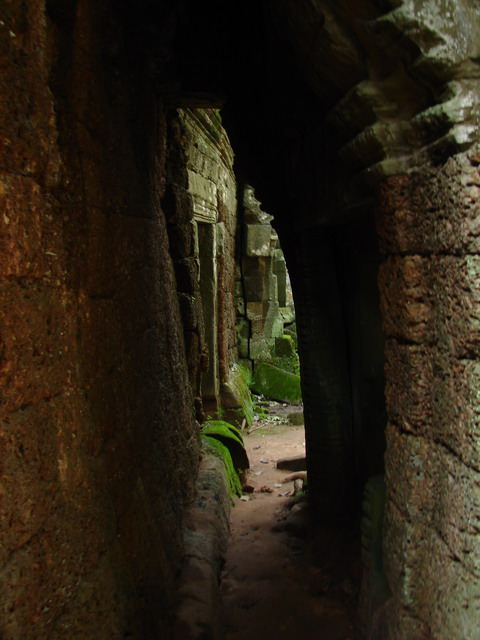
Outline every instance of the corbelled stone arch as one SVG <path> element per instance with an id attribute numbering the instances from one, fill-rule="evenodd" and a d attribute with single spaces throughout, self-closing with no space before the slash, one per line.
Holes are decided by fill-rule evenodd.
<path id="1" fill-rule="evenodd" d="M 233 139 L 240 161 L 275 219 L 294 285 L 302 358 L 309 467 L 316 515 L 352 516 L 363 481 L 382 464 L 381 440 L 386 418 L 386 509 L 383 546 L 386 579 L 392 594 L 383 606 L 384 622 L 370 625 L 371 637 L 475 637 L 478 615 L 473 604 L 480 588 L 472 553 L 475 546 L 479 460 L 476 455 L 478 337 L 476 329 L 478 265 L 478 115 L 479 111 L 478 60 L 480 17 L 478 5 L 468 2 L 392 3 L 264 2 L 265 43 L 258 43 L 264 63 L 247 77 L 257 99 L 252 110 L 248 93 L 236 92 L 237 103 L 230 107 Z M 367 262 L 370 266 L 362 281 L 361 296 L 372 328 L 352 334 L 352 296 L 347 286 Z M 382 358 L 377 356 L 385 340 L 386 416 L 382 410 Z M 363 256 L 347 270 L 344 259 L 350 245 Z M 366 440 L 379 448 L 372 459 L 358 449 Z M 373 432 L 365 427 L 371 407 L 375 407 Z M 357 397 L 372 401 L 355 415 Z M 371 393 L 363 385 L 369 371 L 374 371 Z M 360 387 L 352 383 L 354 352 Z M 373 591 L 385 581 L 377 575 L 372 578 Z M 380 298 L 376 299 L 377 270 Z"/>
<path id="2" fill-rule="evenodd" d="M 477 461 L 475 457 L 476 317 L 477 236 L 476 229 L 478 109 L 479 7 L 474 1 L 365 0 L 357 2 L 271 0 L 244 2 L 227 16 L 222 2 L 212 1 L 206 9 L 189 2 L 158 4 L 145 0 L 151 19 L 148 26 L 150 54 L 156 63 L 158 84 L 175 105 L 203 106 L 224 103 L 224 119 L 237 156 L 237 166 L 275 219 L 295 290 L 303 367 L 312 499 L 318 516 L 353 517 L 366 476 L 381 470 L 384 425 L 382 352 L 385 339 L 387 442 L 386 465 L 387 491 L 385 542 L 386 575 L 393 595 L 388 604 L 389 638 L 432 638 L 475 637 L 476 613 L 465 609 L 478 589 L 474 556 Z M 379 263 L 380 305 L 376 298 L 377 267 Z M 378 449 L 369 459 L 370 444 Z M 456 505 L 449 518 L 447 504 Z"/>
<path id="3" fill-rule="evenodd" d="M 215 0 L 202 4 L 190 0 L 40 1 L 2 4 L 3 127 L 2 182 L 3 225 L 2 278 L 3 467 L 2 532 L 3 635 L 40 638 L 79 635 L 153 637 L 168 634 L 175 582 L 184 550 L 179 532 L 193 487 L 200 452 L 191 391 L 201 369 L 199 304 L 188 266 L 197 258 L 179 212 L 187 184 L 184 160 L 169 108 L 225 104 L 224 114 L 242 172 L 275 218 L 295 286 L 300 322 L 313 508 L 318 516 L 353 517 L 364 481 L 382 460 L 382 335 L 376 295 L 376 273 L 379 260 L 380 305 L 386 344 L 387 494 L 383 562 L 380 542 L 366 594 L 377 593 L 365 610 L 381 607 L 370 626 L 371 638 L 477 638 L 479 614 L 478 497 L 479 262 L 478 200 L 480 156 L 477 149 L 479 8 L 475 0 L 363 0 L 247 0 L 234 6 Z M 191 315 L 190 332 L 180 330 L 182 313 Z M 374 441 L 380 450 L 368 461 L 369 448 Z M 190 345 L 196 359 L 184 357 Z"/>

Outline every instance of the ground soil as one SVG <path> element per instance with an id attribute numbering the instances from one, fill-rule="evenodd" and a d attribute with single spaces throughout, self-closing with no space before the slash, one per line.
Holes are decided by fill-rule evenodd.
<path id="1" fill-rule="evenodd" d="M 357 531 L 338 532 L 325 526 L 312 526 L 306 499 L 293 498 L 293 481 L 282 485 L 282 480 L 292 472 L 276 469 L 276 461 L 283 457 L 301 456 L 305 450 L 303 426 L 256 422 L 250 435 L 246 434 L 245 442 L 251 466 L 245 481 L 254 487 L 254 491 L 236 500 L 231 517 L 231 538 L 222 578 L 222 591 L 225 609 L 226 640 L 357 640 L 355 626 L 360 570 Z M 279 413 L 285 414 L 285 409 L 281 407 Z"/>

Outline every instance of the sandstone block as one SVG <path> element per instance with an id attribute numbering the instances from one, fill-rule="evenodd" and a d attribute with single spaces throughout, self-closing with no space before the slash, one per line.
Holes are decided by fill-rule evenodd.
<path id="1" fill-rule="evenodd" d="M 282 357 L 283 356 L 289 357 L 295 353 L 295 347 L 294 342 L 292 337 L 284 334 L 284 335 L 275 338 L 275 355 Z"/>
<path id="2" fill-rule="evenodd" d="M 266 397 L 281 401 L 288 402 L 297 403 L 301 401 L 300 377 L 285 371 L 267 363 L 260 362 L 256 365 L 253 379 L 251 387 L 255 392 L 265 395 Z"/>
<path id="3" fill-rule="evenodd" d="M 405 431 L 425 433 L 429 426 L 432 415 L 432 388 L 433 378 L 431 350 L 427 347 L 419 345 L 410 345 L 402 344 L 395 340 L 388 339 L 385 346 L 385 362 L 386 384 L 385 390 L 386 406 L 389 417 L 398 427 Z"/>
<path id="4" fill-rule="evenodd" d="M 270 225 L 254 224 L 246 224 L 246 255 L 253 257 L 268 257 L 271 253 L 271 235 L 272 231 Z"/>
<path id="5" fill-rule="evenodd" d="M 381 267 L 379 274 L 379 283 L 385 333 L 390 336 L 417 343 L 427 342 L 431 340 L 433 331 L 432 322 L 433 311 L 430 293 L 430 260 L 419 256 L 409 256 L 405 257 L 389 257 Z"/>

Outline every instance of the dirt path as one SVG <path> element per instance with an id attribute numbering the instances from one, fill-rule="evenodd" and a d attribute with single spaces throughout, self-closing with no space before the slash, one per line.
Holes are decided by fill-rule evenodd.
<path id="1" fill-rule="evenodd" d="M 276 469 L 276 459 L 304 454 L 304 428 L 285 425 L 271 425 L 246 436 L 245 442 L 251 465 L 247 481 L 255 487 L 255 492 L 248 495 L 248 501 L 236 500 L 231 519 L 231 540 L 222 579 L 222 585 L 226 622 L 226 640 L 355 640 L 354 623 L 358 588 L 359 566 L 356 544 L 337 533 L 312 532 L 306 502 L 297 502 L 289 495 L 280 495 L 293 490 L 293 483 L 281 484 L 284 477 L 292 472 Z"/>

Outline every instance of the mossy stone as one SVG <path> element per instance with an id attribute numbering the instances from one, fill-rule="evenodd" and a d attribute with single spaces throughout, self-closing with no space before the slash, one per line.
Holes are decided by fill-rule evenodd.
<path id="1" fill-rule="evenodd" d="M 235 495 L 240 496 L 242 493 L 242 485 L 238 474 L 235 468 L 229 448 L 227 447 L 215 437 L 201 434 L 201 441 L 206 450 L 221 459 L 225 466 L 227 476 L 229 485 L 229 492 L 231 496 Z"/>
<path id="2" fill-rule="evenodd" d="M 281 357 L 287 357 L 292 356 L 295 352 L 295 346 L 293 338 L 289 334 L 284 334 L 284 335 L 275 339 L 275 355 Z"/>
<path id="3" fill-rule="evenodd" d="M 290 414 L 289 413 L 288 418 L 289 424 L 296 426 L 303 425 L 304 423 L 304 416 L 303 412 L 295 412 Z"/>
<path id="4" fill-rule="evenodd" d="M 250 465 L 241 434 L 238 428 L 225 421 L 219 420 L 213 420 L 205 423 L 202 429 L 202 434 L 216 439 L 229 449 L 235 469 L 241 470 L 248 469 Z"/>
<path id="5" fill-rule="evenodd" d="M 293 403 L 298 403 L 302 400 L 300 381 L 300 376 L 293 374 L 268 363 L 260 363 L 256 365 L 253 379 L 251 387 L 254 392 L 278 401 Z"/>
<path id="6" fill-rule="evenodd" d="M 249 386 L 251 379 L 251 373 L 246 367 L 238 363 L 231 369 L 228 381 L 223 384 L 221 389 L 222 407 L 227 411 L 228 418 L 236 421 L 231 414 L 235 412 L 238 416 L 240 423 L 245 417 L 245 422 L 249 427 L 253 422 L 254 414 L 253 401 Z"/>

